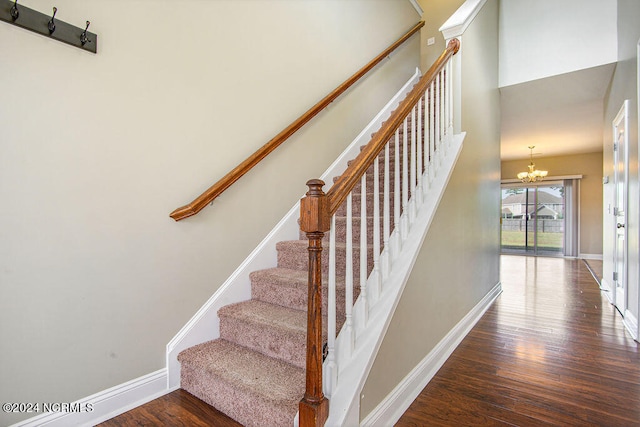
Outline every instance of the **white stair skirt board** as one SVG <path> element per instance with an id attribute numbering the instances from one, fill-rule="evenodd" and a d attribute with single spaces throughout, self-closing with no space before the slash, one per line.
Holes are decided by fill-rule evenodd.
<path id="1" fill-rule="evenodd" d="M 111 388 L 71 403 L 72 411 L 49 412 L 39 415 L 13 425 L 12 427 L 42 427 L 93 426 L 166 394 L 171 390 L 167 389 L 167 372 L 165 368 Z"/>
<path id="2" fill-rule="evenodd" d="M 251 285 L 249 276 L 251 272 L 276 266 L 277 256 L 276 243 L 280 241 L 299 239 L 299 203 L 297 203 L 248 257 L 168 344 L 166 351 L 166 361 L 168 372 L 168 388 L 175 388 L 180 386 L 180 366 L 176 356 L 183 350 L 197 344 L 219 338 L 219 319 L 217 313 L 219 309 L 232 303 L 248 300 L 251 296 Z M 347 167 L 347 162 L 355 157 L 360 151 L 360 147 L 367 144 L 371 138 L 371 134 L 379 129 L 384 121 L 388 119 L 391 113 L 408 94 L 421 76 L 418 69 L 396 94 L 362 131 L 320 178 L 330 186 L 334 177 L 339 176 Z"/>
<path id="3" fill-rule="evenodd" d="M 501 283 L 499 283 L 442 339 L 433 349 L 394 389 L 361 423 L 362 426 L 389 426 L 396 423 L 453 352 L 460 343 L 502 292 Z"/>
<path id="4" fill-rule="evenodd" d="M 454 136 L 432 184 L 423 197 L 424 203 L 417 212 L 416 219 L 387 280 L 382 285 L 383 290 L 376 304 L 370 307 L 369 320 L 366 329 L 360 331 L 356 337 L 357 346 L 350 359 L 339 362 L 338 385 L 329 398 L 332 404 L 326 426 L 344 426 L 359 425 L 359 398 L 365 382 L 389 325 L 424 240 L 462 148 L 465 132 Z M 393 286 L 385 285 L 393 282 Z"/>

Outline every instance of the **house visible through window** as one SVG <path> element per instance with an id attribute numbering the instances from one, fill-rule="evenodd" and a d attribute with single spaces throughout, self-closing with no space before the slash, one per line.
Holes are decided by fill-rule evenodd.
<path id="1" fill-rule="evenodd" d="M 518 253 L 531 255 L 564 256 L 574 256 L 577 247 L 574 242 L 576 234 L 575 229 L 577 221 L 574 221 L 574 196 L 575 192 L 573 180 L 563 180 L 540 183 L 534 185 L 508 184 L 502 185 L 501 228 L 501 247 L 503 253 Z"/>

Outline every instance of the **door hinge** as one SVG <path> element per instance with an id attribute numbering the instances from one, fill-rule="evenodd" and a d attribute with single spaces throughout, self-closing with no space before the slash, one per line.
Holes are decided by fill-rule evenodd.
<path id="1" fill-rule="evenodd" d="M 613 150 L 616 151 L 618 150 L 618 143 L 614 143 L 613 146 Z"/>
<path id="2" fill-rule="evenodd" d="M 618 279 L 618 274 L 617 272 L 613 272 L 613 281 L 617 281 Z"/>
<path id="3" fill-rule="evenodd" d="M 613 214 L 614 216 L 618 216 L 618 209 L 619 208 L 615 207 L 613 209 Z"/>

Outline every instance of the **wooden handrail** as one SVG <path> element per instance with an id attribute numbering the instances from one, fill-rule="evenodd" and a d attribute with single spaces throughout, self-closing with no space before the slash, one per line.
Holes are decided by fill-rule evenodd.
<path id="1" fill-rule="evenodd" d="M 190 203 L 174 210 L 169 216 L 178 221 L 196 214 L 255 166 L 268 155 L 348 89 L 356 82 L 424 26 L 424 21 L 420 21 L 410 30 L 338 87 L 264 145 L 194 200 Z"/>
<path id="2" fill-rule="evenodd" d="M 452 39 L 445 50 L 429 69 L 399 106 L 391 115 L 380 130 L 373 136 L 371 140 L 334 184 L 327 193 L 330 209 L 329 216 L 335 214 L 338 209 L 366 171 L 380 153 L 384 146 L 414 107 L 438 74 L 443 68 L 451 56 L 458 52 L 460 44 L 459 39 Z"/>
<path id="3" fill-rule="evenodd" d="M 459 51 L 460 43 L 457 39 L 452 39 L 445 50 L 365 147 L 337 180 L 327 193 L 323 192 L 324 181 L 315 179 L 307 182 L 309 190 L 300 203 L 300 230 L 305 232 L 309 243 L 308 249 L 309 265 L 308 285 L 306 378 L 305 393 L 299 405 L 299 426 L 304 427 L 319 427 L 324 425 L 329 413 L 329 400 L 323 395 L 322 361 L 322 274 L 321 255 L 323 250 L 322 241 L 325 233 L 330 230 L 331 218 L 381 152 L 385 145 L 422 97 L 452 56 Z"/>

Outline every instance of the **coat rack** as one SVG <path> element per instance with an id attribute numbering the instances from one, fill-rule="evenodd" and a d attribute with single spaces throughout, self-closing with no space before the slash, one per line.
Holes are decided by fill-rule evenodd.
<path id="1" fill-rule="evenodd" d="M 77 27 L 60 20 L 56 19 L 57 8 L 55 7 L 50 15 L 45 14 L 21 5 L 17 0 L 0 0 L 0 20 L 20 27 L 93 53 L 97 53 L 97 34 L 88 31 L 91 22 L 86 21 L 86 28 Z"/>

